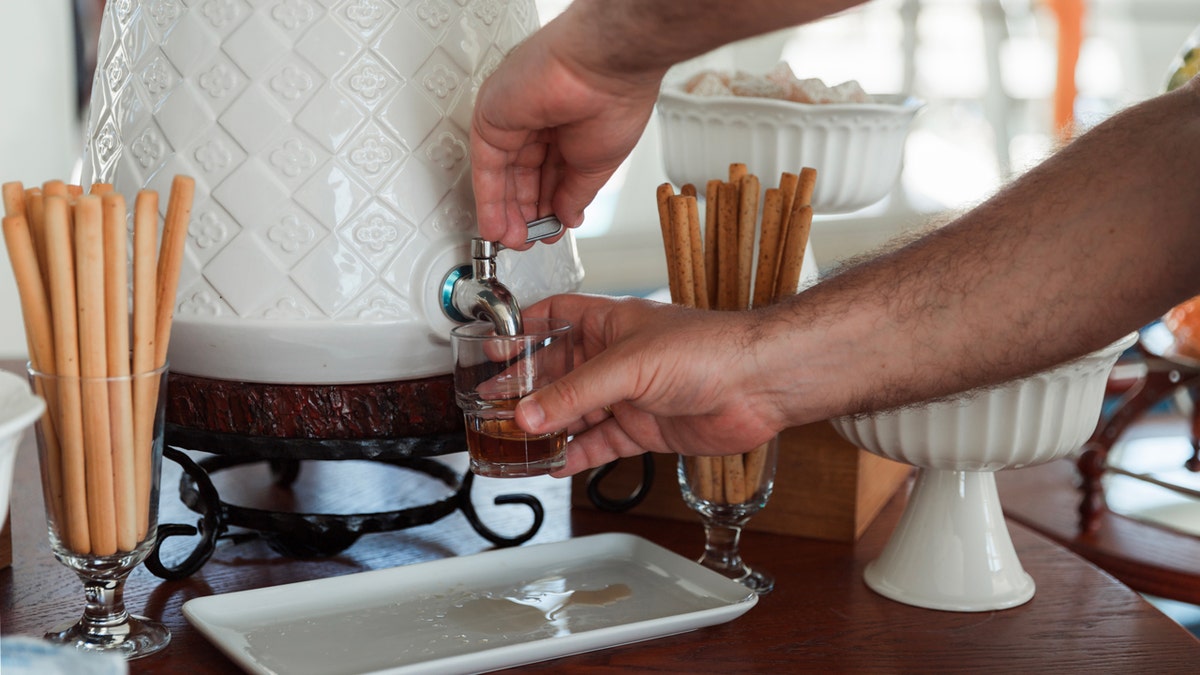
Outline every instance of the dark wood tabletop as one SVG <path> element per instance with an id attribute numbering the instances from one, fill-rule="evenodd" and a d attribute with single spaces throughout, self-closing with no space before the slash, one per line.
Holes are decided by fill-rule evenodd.
<path id="1" fill-rule="evenodd" d="M 1108 574 L 1021 525 L 1010 522 L 1012 537 L 1025 568 L 1037 582 L 1036 596 L 1026 605 L 998 612 L 958 613 L 919 609 L 890 601 L 868 590 L 861 578 L 864 565 L 879 553 L 905 505 L 902 490 L 857 543 L 839 543 L 751 532 L 744 537 L 744 555 L 776 575 L 777 587 L 744 616 L 722 625 L 519 668 L 520 672 L 613 673 L 886 672 L 1195 672 L 1200 656 L 1200 641 Z M 130 663 L 132 673 L 231 673 L 239 669 L 184 619 L 180 607 L 191 598 L 427 561 L 484 551 L 492 546 L 471 528 L 460 511 L 433 523 L 405 530 L 366 535 L 337 556 L 306 560 L 286 559 L 259 541 L 222 546 L 198 573 L 183 581 L 165 582 L 139 567 L 129 579 L 125 595 L 130 610 L 165 622 L 174 636 L 163 652 Z M 39 635 L 52 626 L 77 617 L 84 601 L 78 580 L 49 553 L 32 434 L 26 434 L 18 460 L 11 517 L 14 534 L 14 565 L 0 572 L 0 629 L 4 634 Z M 530 512 L 520 505 L 493 506 L 490 495 L 518 491 L 536 495 L 546 507 L 546 520 L 531 544 L 611 531 L 635 533 L 690 558 L 698 555 L 703 537 L 698 524 L 569 508 L 570 482 L 545 478 L 477 482 L 473 500 L 487 524 L 500 532 L 518 532 L 529 526 Z M 218 482 L 224 499 L 241 503 L 271 503 L 337 512 L 380 509 L 384 503 L 419 498 L 404 471 L 375 463 L 308 462 L 290 492 L 271 487 L 265 468 L 249 467 Z M 181 505 L 169 461 L 162 487 L 162 522 L 195 522 L 195 517 Z"/>

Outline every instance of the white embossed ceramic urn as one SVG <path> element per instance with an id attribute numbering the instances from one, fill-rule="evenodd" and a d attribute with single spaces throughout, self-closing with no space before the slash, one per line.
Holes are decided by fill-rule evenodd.
<path id="1" fill-rule="evenodd" d="M 441 308 L 441 286 L 446 273 L 469 262 L 469 240 L 476 233 L 468 157 L 469 122 L 477 89 L 507 51 L 539 26 L 533 0 L 109 0 L 105 12 L 85 144 L 84 183 L 110 182 L 129 199 L 142 187 L 158 190 L 162 209 L 174 174 L 192 175 L 197 184 L 169 356 L 173 372 L 213 378 L 276 383 L 345 383 L 409 379 L 450 372 L 449 320 Z M 527 253 L 501 252 L 498 275 L 522 303 L 578 288 L 583 276 L 572 237 L 551 246 L 539 244 Z"/>

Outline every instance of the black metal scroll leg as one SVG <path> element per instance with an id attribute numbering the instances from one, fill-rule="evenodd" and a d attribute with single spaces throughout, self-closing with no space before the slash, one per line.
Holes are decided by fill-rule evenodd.
<path id="1" fill-rule="evenodd" d="M 649 493 L 655 476 L 655 464 L 653 456 L 649 453 L 644 453 L 641 457 L 643 466 L 642 479 L 639 484 L 629 496 L 619 499 L 610 499 L 603 494 L 600 488 L 601 481 L 614 470 L 620 460 L 615 460 L 595 469 L 588 477 L 586 483 L 588 497 L 597 508 L 605 512 L 621 513 L 633 508 L 642 502 Z"/>
<path id="2" fill-rule="evenodd" d="M 183 452 L 172 447 L 165 447 L 162 456 L 179 464 L 186 475 L 181 478 L 181 482 L 190 477 L 197 487 L 201 502 L 199 527 L 181 524 L 159 524 L 156 544 L 145 562 L 147 569 L 156 576 L 168 580 L 180 580 L 197 572 L 207 561 L 215 551 L 218 537 L 226 532 L 227 527 L 222 520 L 219 494 L 205 471 Z M 176 566 L 169 567 L 163 564 L 160 555 L 160 550 L 164 541 L 171 536 L 194 536 L 200 534 L 200 540 L 187 558 Z"/>
<path id="3" fill-rule="evenodd" d="M 536 497 L 526 494 L 511 494 L 497 496 L 494 500 L 495 505 L 523 504 L 529 507 L 533 513 L 534 522 L 527 531 L 515 537 L 504 537 L 486 526 L 479 518 L 470 497 L 471 488 L 473 484 L 474 474 L 468 471 L 464 477 L 458 494 L 459 507 L 475 531 L 497 547 L 510 547 L 519 545 L 531 539 L 540 528 L 544 520 L 544 508 Z"/>

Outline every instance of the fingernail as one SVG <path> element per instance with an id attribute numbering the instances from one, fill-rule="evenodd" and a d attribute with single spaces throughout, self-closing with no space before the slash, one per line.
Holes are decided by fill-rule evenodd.
<path id="1" fill-rule="evenodd" d="M 545 412 L 538 402 L 527 396 L 518 403 L 518 410 L 526 422 L 526 426 L 534 430 L 540 429 L 545 420 Z"/>

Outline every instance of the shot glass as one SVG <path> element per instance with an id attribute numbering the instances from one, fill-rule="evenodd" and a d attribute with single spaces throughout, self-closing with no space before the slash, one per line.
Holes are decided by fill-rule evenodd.
<path id="1" fill-rule="evenodd" d="M 524 477 L 546 474 L 565 465 L 566 429 L 538 435 L 528 434 L 518 427 L 514 419 L 515 407 L 521 398 L 560 378 L 571 370 L 573 361 L 572 325 L 562 320 L 531 318 L 523 320 L 525 332 L 517 336 L 497 335 L 491 323 L 479 322 L 459 326 L 451 331 L 451 342 L 455 364 L 454 381 L 457 403 L 463 411 L 471 470 L 477 475 L 491 477 Z"/>

